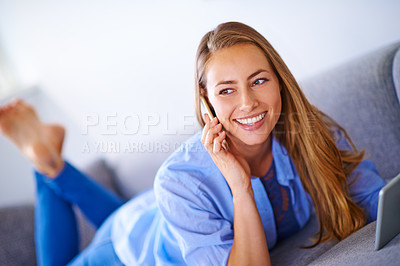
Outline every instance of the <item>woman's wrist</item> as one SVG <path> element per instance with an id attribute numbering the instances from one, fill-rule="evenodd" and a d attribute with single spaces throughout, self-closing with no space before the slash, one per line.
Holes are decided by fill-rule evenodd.
<path id="1" fill-rule="evenodd" d="M 250 199 L 248 198 L 254 199 L 254 193 L 250 182 L 250 185 L 246 186 L 242 186 L 238 188 L 234 189 L 231 188 L 233 198 L 233 202 L 242 202 L 243 200 Z"/>

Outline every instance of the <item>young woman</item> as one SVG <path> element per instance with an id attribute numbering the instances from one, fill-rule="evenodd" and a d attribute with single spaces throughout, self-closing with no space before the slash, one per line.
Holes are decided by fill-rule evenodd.
<path id="1" fill-rule="evenodd" d="M 294 78 L 278 54 L 263 36 L 250 27 L 240 23 L 223 23 L 205 35 L 201 41 L 196 58 L 196 110 L 198 118 L 204 129 L 190 139 L 164 162 L 157 174 L 153 190 L 146 191 L 126 203 L 89 179 L 62 159 L 61 154 L 64 132 L 60 126 L 42 124 L 31 107 L 19 101 L 2 108 L 0 112 L 0 128 L 4 135 L 10 138 L 35 165 L 37 185 L 36 236 L 38 260 L 43 265 L 73 264 L 180 265 L 270 265 L 269 251 L 278 240 L 292 235 L 303 228 L 314 209 L 320 223 L 320 231 L 316 243 L 332 240 L 341 240 L 376 218 L 378 193 L 385 183 L 370 160 L 363 160 L 363 153 L 358 152 L 343 129 L 307 101 Z M 77 205 L 99 229 L 91 245 L 78 255 L 77 228 L 71 205 Z M 205 98 L 217 118 L 202 116 L 200 108 L 200 94 Z"/>

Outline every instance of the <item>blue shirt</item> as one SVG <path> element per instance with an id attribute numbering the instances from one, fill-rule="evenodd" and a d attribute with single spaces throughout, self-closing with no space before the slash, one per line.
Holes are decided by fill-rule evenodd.
<path id="1" fill-rule="evenodd" d="M 164 162 L 157 173 L 154 184 L 154 190 L 147 191 L 129 201 L 117 211 L 112 229 L 112 239 L 116 253 L 123 263 L 129 265 L 187 265 L 226 265 L 232 245 L 234 236 L 233 224 L 234 218 L 234 208 L 230 189 L 225 179 L 200 141 L 201 131 L 187 141 Z M 304 226 L 308 220 L 313 209 L 311 198 L 305 191 L 293 164 L 284 147 L 273 137 L 272 144 L 272 149 L 276 172 L 276 177 L 280 185 L 288 188 L 290 192 L 290 197 L 296 219 L 300 228 Z M 380 177 L 373 163 L 366 159 L 356 168 L 348 179 L 350 195 L 356 203 L 365 210 L 368 221 L 376 219 L 377 206 L 379 190 L 385 185 L 385 181 Z M 270 249 L 274 247 L 277 241 L 277 230 L 272 207 L 260 178 L 253 177 L 251 181 L 256 204 L 263 224 L 265 236 Z M 336 133 L 337 144 L 340 149 L 351 149 L 341 132 Z M 356 175 L 360 175 L 356 181 L 352 182 Z"/>
<path id="2" fill-rule="evenodd" d="M 273 210 L 278 237 L 278 240 L 288 237 L 299 231 L 300 228 L 296 219 L 291 199 L 290 198 L 290 191 L 288 187 L 280 185 L 276 179 L 274 163 L 272 165 L 266 174 L 261 178 L 261 180 L 265 188 Z"/>

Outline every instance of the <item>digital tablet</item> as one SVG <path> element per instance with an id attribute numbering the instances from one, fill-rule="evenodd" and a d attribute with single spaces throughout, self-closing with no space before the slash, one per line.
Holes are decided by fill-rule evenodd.
<path id="1" fill-rule="evenodd" d="M 386 185 L 382 188 L 379 194 L 378 210 L 377 215 L 376 229 L 375 246 L 375 250 L 379 250 L 398 234 L 400 233 L 400 174 L 394 178 Z"/>

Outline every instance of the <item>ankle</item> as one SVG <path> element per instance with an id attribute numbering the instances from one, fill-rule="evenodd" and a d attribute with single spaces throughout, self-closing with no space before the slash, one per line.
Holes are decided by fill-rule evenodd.
<path id="1" fill-rule="evenodd" d="M 47 166 L 39 165 L 35 165 L 36 170 L 40 173 L 52 179 L 56 178 L 62 171 L 65 165 L 65 162 L 62 160 L 58 162 L 54 162 L 54 165 L 45 165 Z"/>
<path id="2" fill-rule="evenodd" d="M 57 162 L 55 166 L 50 169 L 50 167 L 47 171 L 46 175 L 51 178 L 55 178 L 60 174 L 63 169 L 65 165 L 65 163 L 62 159 L 61 161 Z"/>
<path id="3" fill-rule="evenodd" d="M 34 165 L 37 170 L 41 173 L 49 177 L 54 178 L 60 173 L 64 166 L 64 161 L 61 155 L 54 149 L 50 146 L 42 144 L 40 141 L 32 146 L 32 150 L 25 153 Z"/>

